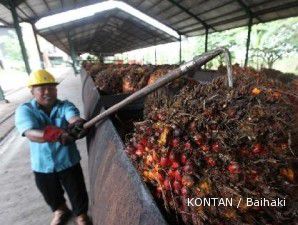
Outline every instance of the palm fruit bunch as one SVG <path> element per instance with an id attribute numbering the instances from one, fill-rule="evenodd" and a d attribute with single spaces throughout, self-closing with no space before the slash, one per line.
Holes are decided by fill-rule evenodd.
<path id="1" fill-rule="evenodd" d="M 227 87 L 227 80 L 224 75 L 207 84 L 193 83 L 182 88 L 178 94 L 168 100 L 167 105 L 157 107 L 155 111 L 148 111 L 144 121 L 135 123 L 135 129 L 130 140 L 126 144 L 126 152 L 144 180 L 152 190 L 155 197 L 178 224 L 213 225 L 264 224 L 298 224 L 298 218 L 298 172 L 298 97 L 291 83 L 286 83 L 266 75 L 262 72 L 249 68 L 233 66 L 234 88 Z M 192 198 L 209 200 L 215 198 L 219 201 L 214 204 L 189 204 Z M 228 199 L 232 200 L 232 205 L 218 204 Z M 284 205 L 274 206 L 273 201 L 284 201 Z M 268 199 L 269 205 L 261 203 Z M 248 199 L 253 200 L 253 205 L 249 204 Z M 223 74 L 226 69 L 220 68 Z"/>
<path id="2" fill-rule="evenodd" d="M 94 77 L 95 86 L 98 88 L 101 93 L 106 94 L 113 94 L 122 93 L 122 80 L 126 73 L 128 73 L 130 70 L 134 68 L 134 66 L 120 65 L 118 65 L 110 64 L 107 68 L 103 70 L 98 73 Z"/>
<path id="3" fill-rule="evenodd" d="M 93 64 L 89 70 L 88 72 L 87 70 L 87 74 L 93 77 L 101 71 L 105 70 L 109 65 L 107 64 L 100 63 L 97 63 Z"/>
<path id="4" fill-rule="evenodd" d="M 158 66 L 156 70 L 151 74 L 150 75 L 148 82 L 148 85 L 155 83 L 159 78 L 163 76 L 168 72 L 171 70 L 175 69 L 179 66 L 175 65 L 161 65 L 159 66 Z"/>
<path id="5" fill-rule="evenodd" d="M 156 66 L 148 65 L 142 65 L 144 66 L 138 65 L 134 65 L 132 69 L 129 70 L 127 74 L 123 77 L 123 88 L 122 86 L 123 93 L 132 93 L 146 86 L 150 77 L 150 75 L 156 68 Z"/>

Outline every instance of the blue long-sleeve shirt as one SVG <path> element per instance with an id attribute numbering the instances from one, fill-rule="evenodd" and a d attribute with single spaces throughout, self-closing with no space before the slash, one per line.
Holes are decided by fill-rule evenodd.
<path id="1" fill-rule="evenodd" d="M 54 106 L 49 116 L 42 110 L 37 102 L 34 99 L 21 105 L 17 109 L 15 115 L 15 124 L 19 132 L 24 136 L 24 132 L 31 129 L 38 129 L 42 130 L 46 125 L 54 125 L 61 128 L 66 128 L 68 124 L 68 120 L 74 116 L 79 116 L 80 114 L 78 109 L 71 102 L 58 100 Z M 75 143 L 65 146 L 58 142 L 49 143 L 49 142 L 41 143 L 30 141 L 30 150 L 31 166 L 33 171 L 45 173 L 50 173 L 56 171 L 61 171 L 70 167 L 78 163 L 81 158 L 79 152 Z"/>

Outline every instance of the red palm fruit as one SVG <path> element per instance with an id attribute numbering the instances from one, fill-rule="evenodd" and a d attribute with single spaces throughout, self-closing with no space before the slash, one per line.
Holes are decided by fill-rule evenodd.
<path id="1" fill-rule="evenodd" d="M 188 189 L 186 187 L 182 187 L 181 190 L 182 197 L 183 196 L 187 196 L 188 194 Z"/>
<path id="2" fill-rule="evenodd" d="M 210 157 L 206 157 L 205 159 L 208 165 L 212 167 L 214 167 L 216 164 L 216 162 L 214 161 L 215 160 Z"/>
<path id="3" fill-rule="evenodd" d="M 143 151 L 139 149 L 137 149 L 135 153 L 137 156 L 142 156 L 144 152 L 145 151 Z"/>
<path id="4" fill-rule="evenodd" d="M 193 168 L 191 164 L 189 163 L 185 165 L 185 167 L 184 165 L 182 169 L 185 173 L 190 174 L 193 172 Z"/>
<path id="5" fill-rule="evenodd" d="M 146 134 L 149 135 L 152 133 L 152 129 L 149 127 L 147 127 L 146 130 Z"/>
<path id="6" fill-rule="evenodd" d="M 201 147 L 202 151 L 207 152 L 209 151 L 209 146 L 205 145 L 202 145 Z"/>
<path id="7" fill-rule="evenodd" d="M 178 162 L 177 161 L 173 161 L 172 164 L 172 168 L 175 169 L 179 168 L 180 166 Z"/>
<path id="8" fill-rule="evenodd" d="M 194 139 L 197 145 L 199 145 L 199 146 L 203 144 L 203 138 L 201 134 L 197 134 L 199 135 L 195 135 L 194 138 Z"/>
<path id="9" fill-rule="evenodd" d="M 158 113 L 157 115 L 157 119 L 162 121 L 165 120 L 165 116 L 161 113 Z"/>
<path id="10" fill-rule="evenodd" d="M 144 151 L 144 146 L 142 144 L 138 143 L 137 145 L 137 149 L 141 151 Z"/>
<path id="11" fill-rule="evenodd" d="M 180 182 L 176 180 L 175 182 L 174 180 L 173 186 L 174 190 L 179 190 L 180 191 L 182 187 L 181 183 Z"/>
<path id="12" fill-rule="evenodd" d="M 179 170 L 177 170 L 174 172 L 175 180 L 180 181 L 182 180 L 182 178 L 181 174 Z"/>
<path id="13" fill-rule="evenodd" d="M 185 165 L 187 161 L 187 158 L 185 154 L 181 154 L 180 160 L 181 164 Z"/>
<path id="14" fill-rule="evenodd" d="M 163 183 L 163 185 L 166 190 L 170 190 L 171 188 L 170 180 L 169 179 L 165 179 Z"/>
<path id="15" fill-rule="evenodd" d="M 168 171 L 168 175 L 171 180 L 175 179 L 175 170 L 174 170 L 170 168 Z"/>
<path id="16" fill-rule="evenodd" d="M 176 159 L 175 153 L 174 152 L 170 152 L 169 156 L 168 157 L 171 162 L 174 162 Z"/>
<path id="17" fill-rule="evenodd" d="M 186 150 L 187 149 L 188 151 L 188 149 L 192 149 L 190 148 L 192 147 L 190 142 L 188 142 L 190 141 L 186 142 L 184 146 Z"/>
<path id="18" fill-rule="evenodd" d="M 259 178 L 258 172 L 255 170 L 251 170 L 249 175 L 249 179 L 251 179 L 253 181 L 257 181 Z"/>
<path id="19" fill-rule="evenodd" d="M 179 142 L 180 142 L 178 138 L 174 138 L 171 143 L 171 146 L 175 148 L 179 146 Z"/>
<path id="20" fill-rule="evenodd" d="M 142 138 L 139 143 L 140 144 L 144 146 L 146 146 L 148 141 L 146 138 Z"/>
<path id="21" fill-rule="evenodd" d="M 211 148 L 213 152 L 219 152 L 221 148 L 220 144 L 217 142 L 216 142 L 212 144 Z"/>
<path id="22" fill-rule="evenodd" d="M 162 183 L 164 180 L 164 178 L 162 174 L 161 173 L 157 173 L 156 178 L 157 176 L 158 181 Z"/>
<path id="23" fill-rule="evenodd" d="M 264 154 L 265 153 L 265 149 L 263 148 L 261 144 L 258 143 L 254 145 L 252 149 L 252 152 L 256 155 Z"/>
<path id="24" fill-rule="evenodd" d="M 228 167 L 228 171 L 232 174 L 239 174 L 241 171 L 239 164 L 236 162 L 231 162 Z"/>
<path id="25" fill-rule="evenodd" d="M 169 161 L 168 158 L 164 157 L 161 157 L 160 161 L 160 165 L 164 167 L 168 166 L 169 165 Z"/>

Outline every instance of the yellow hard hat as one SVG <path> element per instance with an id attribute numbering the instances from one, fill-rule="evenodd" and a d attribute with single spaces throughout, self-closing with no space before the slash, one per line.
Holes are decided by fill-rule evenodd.
<path id="1" fill-rule="evenodd" d="M 58 84 L 55 79 L 54 76 L 47 71 L 42 69 L 41 69 L 33 71 L 31 74 L 30 73 L 28 84 L 27 86 L 30 88 L 35 85 L 52 84 Z"/>

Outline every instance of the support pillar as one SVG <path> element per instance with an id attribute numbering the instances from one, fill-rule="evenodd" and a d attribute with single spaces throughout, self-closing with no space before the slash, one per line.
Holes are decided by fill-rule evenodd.
<path id="1" fill-rule="evenodd" d="M 205 52 L 209 51 L 208 50 L 208 40 L 209 30 L 207 26 L 205 29 Z M 206 68 L 206 63 L 204 66 L 205 71 L 207 67 Z"/>
<path id="2" fill-rule="evenodd" d="M 252 20 L 253 20 L 252 16 L 250 16 L 248 26 L 248 33 L 246 45 L 246 50 L 245 61 L 244 66 L 247 67 L 248 63 L 249 52 L 250 42 L 251 32 L 252 24 Z"/>
<path id="3" fill-rule="evenodd" d="M 33 31 L 36 43 L 36 44 L 38 51 L 40 60 L 41 68 L 44 69 L 45 69 L 43 58 L 40 47 L 39 42 L 37 36 L 37 30 L 34 24 L 31 24 Z"/>
<path id="4" fill-rule="evenodd" d="M 179 64 L 181 64 L 182 60 L 182 42 L 181 35 L 179 35 Z"/>
<path id="5" fill-rule="evenodd" d="M 206 28 L 205 33 L 205 52 L 209 51 L 208 50 L 208 40 L 209 30 L 210 29 Z"/>
<path id="6" fill-rule="evenodd" d="M 4 91 L 3 90 L 1 86 L 0 87 L 0 102 L 3 101 L 6 103 L 9 103 L 9 101 L 5 99 Z"/>
<path id="7" fill-rule="evenodd" d="M 74 46 L 69 33 L 68 32 L 67 38 L 68 36 L 68 41 L 71 55 L 72 61 L 72 65 L 76 76 L 79 73 L 76 66 L 77 66 L 76 53 Z"/>
<path id="8" fill-rule="evenodd" d="M 8 2 L 13 19 L 14 27 L 16 31 L 20 46 L 23 58 L 25 65 L 26 71 L 29 75 L 31 72 L 30 66 L 29 64 L 28 57 L 25 46 L 22 34 L 21 28 L 19 24 L 18 17 L 16 10 L 16 7 L 13 1 L 14 0 L 9 0 L 6 2 Z"/>
<path id="9" fill-rule="evenodd" d="M 157 65 L 157 54 L 156 47 L 157 49 L 156 44 L 156 40 L 154 40 L 154 53 L 155 65 Z"/>
<path id="10" fill-rule="evenodd" d="M 155 46 L 154 53 L 155 61 L 155 65 L 157 65 L 157 57 L 156 44 Z"/>

